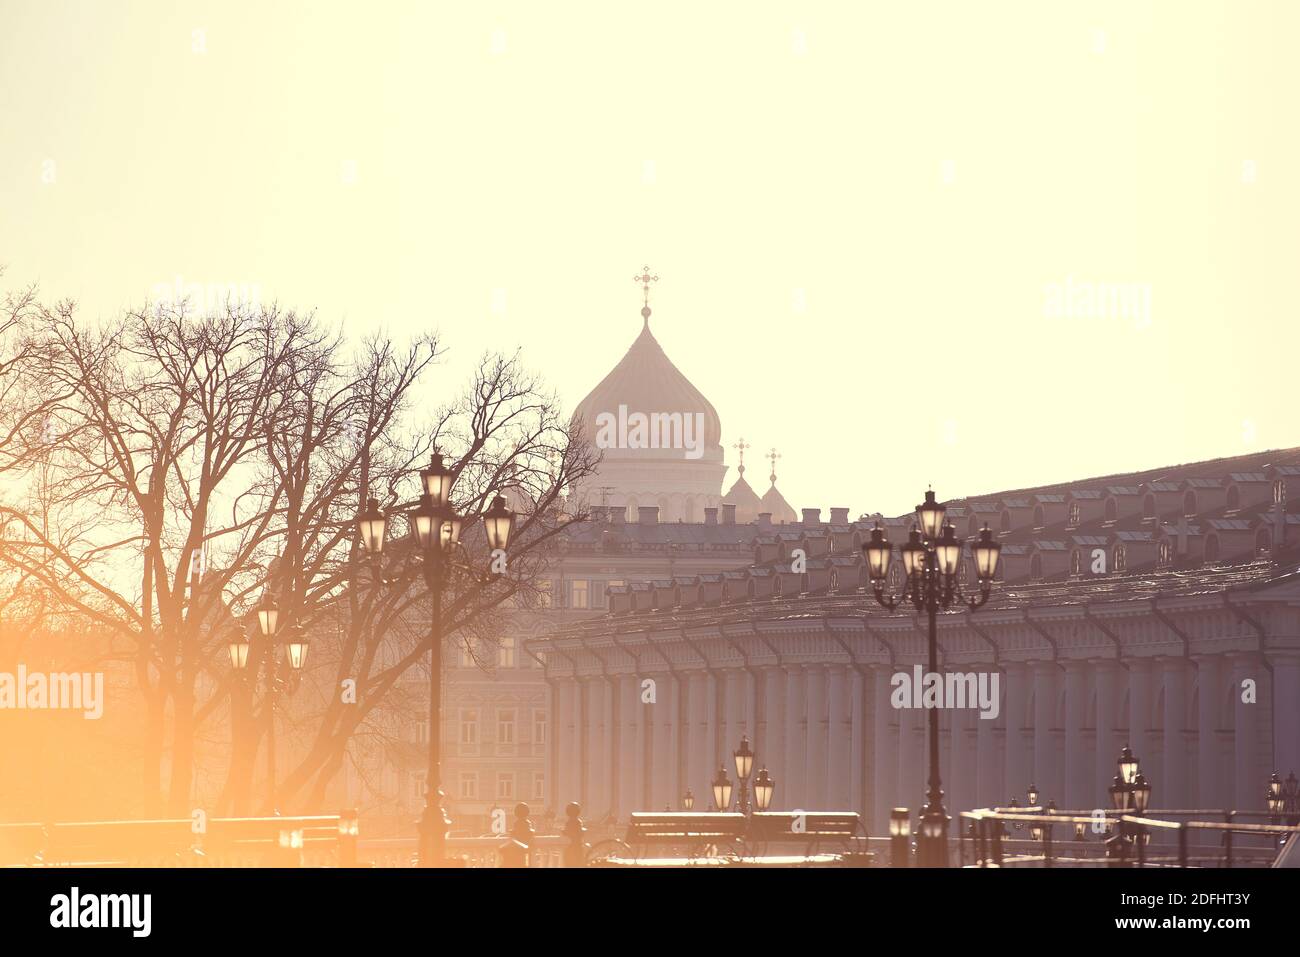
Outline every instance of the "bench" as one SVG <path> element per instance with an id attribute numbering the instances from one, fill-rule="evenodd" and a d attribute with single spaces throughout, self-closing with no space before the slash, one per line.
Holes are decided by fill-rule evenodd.
<path id="1" fill-rule="evenodd" d="M 623 838 L 604 841 L 594 846 L 588 856 L 589 863 L 597 864 L 612 859 L 629 858 L 640 859 L 646 856 L 643 852 L 651 848 L 660 849 L 667 856 L 681 858 L 691 862 L 703 859 L 738 860 L 743 850 L 743 837 L 747 824 L 746 816 L 740 813 L 634 812 Z"/>
<path id="2" fill-rule="evenodd" d="M 800 853 L 792 859 L 813 864 L 846 859 L 865 847 L 867 832 L 857 812 L 821 811 L 767 811 L 746 816 L 740 813 L 634 812 L 624 837 L 599 843 L 592 848 L 588 862 L 595 864 L 644 860 L 651 848 L 664 851 L 663 856 L 697 864 L 707 860 L 721 863 L 760 862 L 773 856 L 790 857 L 768 853 L 794 845 Z"/>

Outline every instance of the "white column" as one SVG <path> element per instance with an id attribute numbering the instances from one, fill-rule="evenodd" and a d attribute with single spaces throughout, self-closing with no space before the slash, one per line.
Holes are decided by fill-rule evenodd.
<path id="1" fill-rule="evenodd" d="M 1003 787 L 1002 767 L 1003 755 L 998 747 L 995 734 L 997 718 L 986 718 L 977 714 L 974 719 L 975 729 L 975 772 L 974 803 L 976 807 L 987 807 L 1002 804 L 1000 793 Z M 1006 679 L 1004 675 L 999 675 L 999 698 L 1004 699 Z M 999 700 L 997 704 L 999 708 L 998 716 L 1005 718 L 1005 700 Z"/>
<path id="2" fill-rule="evenodd" d="M 1147 732 L 1151 722 L 1150 683 L 1151 661 L 1145 658 L 1134 658 L 1129 660 L 1129 695 L 1128 738 L 1126 743 L 1140 762 L 1149 761 Z"/>
<path id="3" fill-rule="evenodd" d="M 598 819 L 597 815 L 603 815 L 607 804 L 605 793 L 607 777 L 605 767 L 607 752 L 603 742 L 605 723 L 605 682 L 603 678 L 591 678 L 588 685 L 587 726 L 588 739 L 587 748 L 588 762 L 586 788 L 581 801 L 584 816 L 589 819 Z"/>
<path id="4" fill-rule="evenodd" d="M 1095 799 L 1089 796 L 1088 782 L 1092 774 L 1092 764 L 1085 760 L 1085 748 L 1083 734 L 1087 701 L 1087 675 L 1085 662 L 1076 660 L 1070 660 L 1065 663 L 1065 708 L 1064 791 L 1057 799 L 1061 808 L 1075 810 L 1095 807 Z"/>
<path id="5" fill-rule="evenodd" d="M 1118 688 L 1120 665 L 1113 659 L 1107 658 L 1093 661 L 1094 682 L 1096 693 L 1095 770 L 1085 800 L 1085 806 L 1110 808 L 1107 791 L 1117 771 L 1116 761 L 1123 742 L 1118 742 L 1115 729 L 1122 719 L 1119 714 L 1120 703 Z"/>
<path id="6" fill-rule="evenodd" d="M 1005 750 L 1005 776 L 1001 793 L 993 804 L 1005 807 L 1013 796 L 1022 801 L 1026 788 L 1029 783 L 1028 750 L 1024 732 L 1028 695 L 1029 681 L 1026 664 L 1012 661 L 1006 665 L 1007 682 L 1006 729 Z"/>
<path id="7" fill-rule="evenodd" d="M 848 694 L 849 680 L 848 668 L 839 664 L 827 666 L 827 713 L 828 717 L 825 800 L 829 809 L 843 810 L 855 808 L 852 796 L 852 712 Z"/>
<path id="8" fill-rule="evenodd" d="M 802 666 L 789 666 L 786 671 L 786 773 L 785 793 L 789 796 L 784 806 L 790 809 L 802 808 L 806 810 L 806 761 L 805 702 L 803 672 Z"/>
<path id="9" fill-rule="evenodd" d="M 892 669 L 887 664 L 873 667 L 871 680 L 873 685 L 872 734 L 874 745 L 871 767 L 873 815 L 872 833 L 878 835 L 887 834 L 888 816 L 893 807 L 899 805 L 898 748 L 899 733 L 893 724 L 895 713 L 890 703 Z"/>
<path id="10" fill-rule="evenodd" d="M 1060 787 L 1057 781 L 1057 757 L 1053 737 L 1053 728 L 1056 723 L 1056 710 L 1057 698 L 1056 679 L 1057 665 L 1050 661 L 1034 662 L 1033 673 L 1035 702 L 1034 713 L 1034 762 L 1033 777 L 1041 792 L 1040 802 L 1044 804 L 1050 799 L 1060 800 Z"/>
<path id="11" fill-rule="evenodd" d="M 960 812 L 975 808 L 974 790 L 976 781 L 974 740 L 976 732 L 971 721 L 978 721 L 978 708 L 963 708 L 949 711 L 949 744 L 951 757 L 949 774 L 943 778 L 944 789 L 949 793 L 945 803 L 949 814 L 952 818 L 952 834 L 956 836 L 961 825 Z"/>
<path id="12" fill-rule="evenodd" d="M 639 779 L 636 769 L 642 754 L 638 730 L 640 708 L 638 679 L 635 674 L 621 676 L 620 682 L 620 745 L 618 759 L 620 768 L 619 777 L 619 818 L 624 821 L 632 811 L 642 810 L 636 789 Z"/>
<path id="13" fill-rule="evenodd" d="M 849 792 L 850 808 L 862 815 L 863 823 L 869 826 L 871 813 L 869 786 L 865 776 L 871 751 L 867 730 L 868 685 L 861 668 L 854 668 L 850 673 L 848 683 L 850 701 L 848 735 L 850 787 Z"/>
<path id="14" fill-rule="evenodd" d="M 632 800 L 630 810 L 637 811 L 657 811 L 661 809 L 649 805 L 648 780 L 648 765 L 651 758 L 653 743 L 652 710 L 654 706 L 643 701 L 643 693 L 642 682 L 645 676 L 638 671 L 633 683 L 633 738 L 635 742 L 634 761 L 632 777 Z"/>
<path id="15" fill-rule="evenodd" d="M 1300 775 L 1300 653 L 1289 649 L 1270 653 L 1272 667 L 1272 686 L 1274 761 L 1283 778 L 1293 771 Z"/>
<path id="16" fill-rule="evenodd" d="M 573 749 L 573 732 L 574 698 L 576 686 L 576 678 L 561 678 L 557 682 L 558 708 L 556 714 L 554 737 L 558 747 L 557 777 L 553 807 L 559 811 L 571 800 L 576 800 L 576 789 L 573 784 L 575 764 Z"/>
<path id="17" fill-rule="evenodd" d="M 1163 750 L 1164 756 L 1162 772 L 1163 806 L 1173 808 L 1189 808 L 1194 805 L 1188 784 L 1185 728 L 1186 716 L 1186 691 L 1188 675 L 1188 661 L 1183 658 L 1166 658 L 1162 663 L 1164 691 L 1163 728 Z"/>
<path id="18" fill-rule="evenodd" d="M 1220 676 L 1223 657 L 1218 655 L 1205 655 L 1197 657 L 1197 786 L 1195 807 L 1205 809 L 1222 807 L 1232 802 L 1221 792 L 1225 769 L 1219 768 L 1219 710 L 1222 688 Z"/>
<path id="19" fill-rule="evenodd" d="M 707 810 L 711 769 L 709 763 L 708 735 L 709 731 L 708 709 L 710 680 L 706 671 L 691 673 L 689 685 L 688 704 L 690 715 L 690 735 L 687 743 L 689 772 L 686 787 L 690 789 L 694 797 L 696 810 Z"/>
<path id="20" fill-rule="evenodd" d="M 766 766 L 778 785 L 773 800 L 773 807 L 787 807 L 782 790 L 789 785 L 785 762 L 785 728 L 784 673 L 779 667 L 769 666 L 763 672 L 765 687 L 761 743 L 757 758 L 761 766 Z"/>
<path id="21" fill-rule="evenodd" d="M 805 668 L 807 690 L 806 727 L 807 766 L 805 792 L 805 810 L 828 810 L 826 789 L 827 763 L 827 734 L 826 667 L 818 665 L 813 665 Z"/>
<path id="22" fill-rule="evenodd" d="M 1235 766 L 1234 770 L 1235 792 L 1235 809 L 1240 810 L 1262 810 L 1265 806 L 1263 796 L 1266 777 L 1261 777 L 1260 764 L 1258 757 L 1258 703 L 1243 702 L 1243 685 L 1248 680 L 1253 681 L 1257 690 L 1263 683 L 1263 670 L 1258 655 L 1251 653 L 1233 654 L 1233 679 Z"/>
<path id="23" fill-rule="evenodd" d="M 673 677 L 668 671 L 653 675 L 656 682 L 655 702 L 645 706 L 651 722 L 653 738 L 653 750 L 652 763 L 649 771 L 650 809 L 657 812 L 665 808 L 672 809 L 677 805 L 672 792 L 674 785 L 672 766 L 672 737 L 674 708 Z"/>
<path id="24" fill-rule="evenodd" d="M 601 819 L 614 811 L 615 805 L 616 777 L 618 772 L 619 754 L 615 721 L 617 711 L 616 702 L 618 686 L 617 679 L 605 678 L 602 682 L 602 753 L 601 796 L 597 810 Z"/>

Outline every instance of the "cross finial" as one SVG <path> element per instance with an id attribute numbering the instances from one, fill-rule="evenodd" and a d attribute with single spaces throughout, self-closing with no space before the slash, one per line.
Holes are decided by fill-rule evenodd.
<path id="1" fill-rule="evenodd" d="M 777 477 L 775 472 L 776 462 L 781 456 L 774 446 L 765 457 L 770 460 L 772 470 L 770 476 L 770 481 L 774 486 Z"/>
<path id="2" fill-rule="evenodd" d="M 743 460 L 745 450 L 752 447 L 741 437 L 737 443 L 732 446 L 739 451 L 739 461 L 738 470 L 739 474 L 743 475 L 745 469 Z"/>
<path id="3" fill-rule="evenodd" d="M 651 274 L 648 265 L 643 266 L 643 273 L 638 276 L 634 276 L 634 281 L 643 284 L 643 295 L 644 303 L 641 312 L 645 324 L 648 328 L 648 319 L 651 313 L 648 301 L 650 283 L 657 281 L 659 277 Z"/>

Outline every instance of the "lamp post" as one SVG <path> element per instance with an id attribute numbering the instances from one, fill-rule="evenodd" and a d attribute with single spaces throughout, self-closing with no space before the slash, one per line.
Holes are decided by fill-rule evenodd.
<path id="1" fill-rule="evenodd" d="M 725 812 L 730 805 L 732 792 L 732 785 L 727 776 L 725 767 L 721 767 L 711 783 L 715 809 L 719 812 Z"/>
<path id="2" fill-rule="evenodd" d="M 440 786 L 442 636 L 442 595 L 455 569 L 474 575 L 468 567 L 455 561 L 464 519 L 451 508 L 450 497 L 455 475 L 445 464 L 442 455 L 434 451 L 428 467 L 420 472 L 422 491 L 417 508 L 409 514 L 410 533 L 421 553 L 423 571 L 431 602 L 430 631 L 428 763 L 426 775 L 426 802 L 419 826 L 419 862 L 424 867 L 442 866 L 446 861 L 446 837 L 451 825 L 443 804 L 445 795 Z M 512 535 L 514 516 L 501 496 L 496 496 L 482 517 L 487 545 L 493 553 L 505 551 Z M 381 557 L 387 520 L 372 497 L 357 518 L 358 533 L 365 551 L 376 561 Z"/>
<path id="3" fill-rule="evenodd" d="M 749 815 L 752 809 L 750 804 L 748 792 L 748 781 L 753 765 L 754 755 L 747 736 L 743 735 L 738 749 L 732 752 L 738 781 L 737 798 L 737 810 L 744 814 Z"/>
<path id="4" fill-rule="evenodd" d="M 682 804 L 683 810 L 688 811 L 693 810 L 694 804 L 694 796 L 692 791 L 688 787 L 682 800 Z"/>
<path id="5" fill-rule="evenodd" d="M 276 754 L 274 714 L 277 699 L 284 685 L 279 676 L 276 640 L 279 608 L 269 593 L 265 592 L 255 608 L 260 635 L 266 639 L 268 648 L 266 677 L 267 703 L 267 757 L 268 799 L 274 811 L 276 779 Z M 285 629 L 284 643 L 292 679 L 286 688 L 291 693 L 296 689 L 298 677 L 306 661 L 309 644 L 303 625 L 296 623 Z M 232 668 L 242 675 L 246 675 L 249 660 L 250 642 L 240 634 L 228 646 Z"/>
<path id="6" fill-rule="evenodd" d="M 910 826 L 910 814 L 907 808 L 897 807 L 891 810 L 889 825 L 891 844 L 891 867 L 908 867 L 908 841 Z"/>
<path id="7" fill-rule="evenodd" d="M 900 548 L 905 574 L 904 586 L 899 596 L 885 594 L 886 579 L 893 551 L 880 525 L 872 530 L 870 540 L 862 546 L 875 598 L 880 605 L 891 610 L 907 601 L 928 617 L 928 645 L 929 673 L 937 676 L 937 614 L 959 601 L 974 611 L 988 600 L 1001 546 L 993 540 L 991 531 L 986 525 L 971 548 L 980 595 L 968 598 L 963 595 L 959 575 L 963 547 L 952 524 L 944 520 L 945 507 L 937 502 L 933 490 L 926 492 L 924 502 L 915 507 L 918 523 L 911 531 L 908 542 Z M 943 793 L 939 773 L 939 731 L 937 710 L 931 707 L 928 712 L 929 776 L 926 807 L 922 810 L 918 830 L 918 866 L 945 867 L 948 862 L 947 840 L 948 818 L 942 804 Z"/>

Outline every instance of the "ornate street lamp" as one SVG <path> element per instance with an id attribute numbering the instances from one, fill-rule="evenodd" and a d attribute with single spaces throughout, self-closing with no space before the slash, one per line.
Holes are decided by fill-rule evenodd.
<path id="1" fill-rule="evenodd" d="M 299 624 L 295 624 L 290 628 L 285 640 L 288 661 L 293 672 L 298 674 L 303 669 L 306 660 L 309 644 L 304 628 Z"/>
<path id="2" fill-rule="evenodd" d="M 255 608 L 258 620 L 259 630 L 263 637 L 272 637 L 276 632 L 278 620 L 278 606 L 267 590 L 263 594 Z"/>
<path id="3" fill-rule="evenodd" d="M 1039 793 L 1036 785 L 1031 783 L 1027 791 L 1028 802 L 1030 807 L 1036 807 L 1038 804 Z"/>
<path id="4" fill-rule="evenodd" d="M 901 550 L 905 579 L 901 595 L 886 595 L 885 587 L 893 549 L 878 524 L 862 548 L 876 601 L 891 611 L 906 601 L 928 616 L 929 672 L 937 675 L 937 612 L 948 609 L 955 603 L 963 603 L 973 612 L 989 599 L 1001 546 L 993 540 L 991 531 L 986 525 L 971 548 L 980 595 L 968 598 L 962 592 L 959 570 L 962 546 L 951 523 L 945 522 L 945 507 L 937 502 L 933 490 L 928 490 L 922 503 L 916 507 L 917 523 Z M 929 776 L 926 805 L 919 816 L 918 864 L 922 866 L 948 866 L 947 840 L 948 818 L 942 803 L 943 794 L 939 771 L 939 733 L 937 709 L 928 709 Z"/>
<path id="5" fill-rule="evenodd" d="M 1140 771 L 1136 775 L 1132 785 L 1133 805 L 1136 812 L 1141 815 L 1147 810 L 1152 790 L 1151 785 Z"/>
<path id="6" fill-rule="evenodd" d="M 751 772 L 754 759 L 754 755 L 747 735 L 742 735 L 740 746 L 737 750 L 733 751 L 733 759 L 738 781 L 737 809 L 742 813 L 749 814 L 751 810 L 748 794 L 748 779 Z"/>
<path id="7" fill-rule="evenodd" d="M 250 643 L 242 634 L 229 643 L 229 652 L 232 666 L 236 671 L 243 672 L 247 667 Z"/>
<path id="8" fill-rule="evenodd" d="M 682 803 L 683 809 L 688 812 L 694 809 L 694 796 L 692 791 L 688 788 L 683 798 Z"/>
<path id="9" fill-rule="evenodd" d="M 891 865 L 895 867 L 906 867 L 908 863 L 908 841 L 910 826 L 910 815 L 907 808 L 897 807 L 892 809 L 889 820 L 889 828 L 891 843 Z"/>
<path id="10" fill-rule="evenodd" d="M 469 576 L 475 573 L 463 563 L 457 565 L 455 555 L 464 520 L 452 510 L 450 503 L 454 474 L 445 464 L 441 453 L 433 452 L 428 468 L 420 472 L 422 493 L 417 506 L 409 515 L 411 535 L 422 554 L 424 575 L 431 599 L 430 634 L 428 768 L 426 774 L 426 802 L 420 825 L 419 861 L 425 867 L 441 866 L 446 860 L 446 840 L 451 824 L 443 805 L 445 795 L 440 786 L 442 643 L 442 598 L 451 572 L 458 568 Z M 504 549 L 510 540 L 515 515 L 507 509 L 503 497 L 497 496 L 482 516 L 487 540 L 493 551 Z M 377 556 L 382 548 L 384 520 L 372 498 L 367 510 L 358 517 L 358 530 L 369 552 Z M 475 578 L 484 585 L 494 577 Z"/>
<path id="11" fill-rule="evenodd" d="M 1120 777 L 1125 784 L 1132 785 L 1138 772 L 1139 760 L 1132 753 L 1130 748 L 1126 745 L 1122 750 L 1121 755 L 1117 761 Z"/>
<path id="12" fill-rule="evenodd" d="M 757 774 L 754 785 L 754 798 L 757 809 L 761 812 L 769 810 L 774 792 L 775 782 L 768 770 L 764 767 Z"/>
<path id="13" fill-rule="evenodd" d="M 1267 806 L 1271 815 L 1276 817 L 1281 814 L 1284 803 L 1282 795 L 1282 781 L 1277 771 L 1274 771 L 1270 778 L 1266 795 Z"/>
<path id="14" fill-rule="evenodd" d="M 386 527 L 386 517 L 379 509 L 377 500 L 372 497 L 368 499 L 366 508 L 358 514 L 358 529 L 361 541 L 365 549 L 371 556 L 376 558 L 380 556 L 383 547 Z"/>
<path id="15" fill-rule="evenodd" d="M 1125 813 L 1129 808 L 1132 795 L 1131 786 L 1125 782 L 1121 774 L 1116 774 L 1111 786 L 1108 790 L 1115 810 Z"/>
<path id="16" fill-rule="evenodd" d="M 731 802 L 732 784 L 727 776 L 725 767 L 720 767 L 712 783 L 714 804 L 717 811 L 722 812 L 728 810 Z"/>

